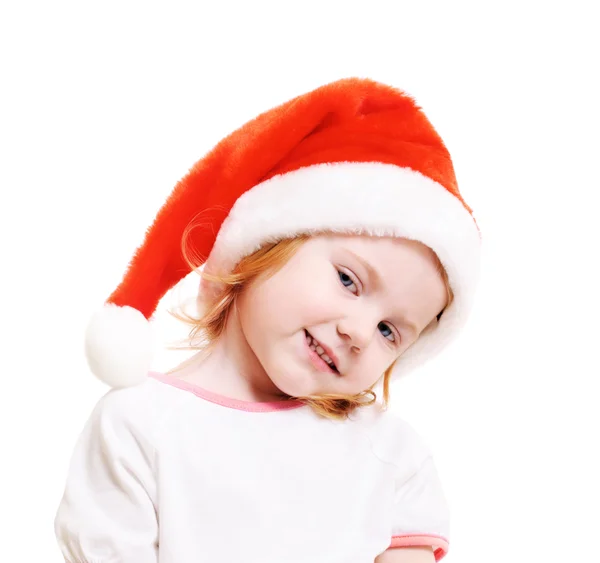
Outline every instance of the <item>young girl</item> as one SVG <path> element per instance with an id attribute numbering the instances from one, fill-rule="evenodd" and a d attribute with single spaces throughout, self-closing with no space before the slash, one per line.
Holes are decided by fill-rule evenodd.
<path id="1" fill-rule="evenodd" d="M 391 87 L 368 80 L 346 79 L 318 88 L 261 115 L 224 139 L 181 180 L 159 213 L 121 283 L 89 325 L 85 348 L 92 372 L 114 388 L 99 400 L 77 443 L 55 525 L 59 546 L 67 562 L 189 563 L 208 562 L 387 563 L 440 561 L 448 551 L 449 511 L 430 451 L 409 424 L 387 411 L 390 381 L 424 363 L 457 336 L 469 315 L 479 273 L 480 235 L 471 211 L 459 194 L 449 152 L 424 114 L 409 96 Z M 189 272 L 202 270 L 197 315 L 177 315 L 193 325 L 189 343 L 200 352 L 169 373 L 151 373 L 150 319 L 161 297 Z M 384 401 L 376 400 L 381 386 Z"/>

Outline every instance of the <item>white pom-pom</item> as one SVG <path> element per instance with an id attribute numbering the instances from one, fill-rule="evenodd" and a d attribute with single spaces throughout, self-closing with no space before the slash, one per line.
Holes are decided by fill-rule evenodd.
<path id="1" fill-rule="evenodd" d="M 97 378 L 114 388 L 120 388 L 134 386 L 139 384 L 146 380 L 151 366 L 153 346 L 152 330 L 150 324 L 141 312 L 131 307 L 122 307 L 112 304 L 108 304 L 93 315 L 86 330 L 85 339 L 85 351 L 90 368 Z"/>

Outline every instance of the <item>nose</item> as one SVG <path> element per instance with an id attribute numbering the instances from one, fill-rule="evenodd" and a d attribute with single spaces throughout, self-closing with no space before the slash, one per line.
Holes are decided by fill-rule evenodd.
<path id="1" fill-rule="evenodd" d="M 347 345 L 354 351 L 359 352 L 367 348 L 372 339 L 377 328 L 377 323 L 364 315 L 351 318 L 345 318 L 339 321 L 337 328 L 338 332 Z"/>

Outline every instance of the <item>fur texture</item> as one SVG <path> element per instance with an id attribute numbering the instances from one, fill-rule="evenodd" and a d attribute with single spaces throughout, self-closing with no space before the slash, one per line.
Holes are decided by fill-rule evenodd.
<path id="1" fill-rule="evenodd" d="M 88 362 L 93 373 L 103 382 L 114 388 L 119 388 L 133 386 L 143 382 L 146 378 L 151 366 L 154 345 L 150 323 L 138 310 L 127 306 L 123 307 L 108 304 L 93 315 L 86 330 L 85 351 Z"/>
<path id="2" fill-rule="evenodd" d="M 233 267 L 237 260 L 271 238 L 314 230 L 389 234 L 417 239 L 434 248 L 447 270 L 457 302 L 442 318 L 436 339 L 420 339 L 403 357 L 404 370 L 417 357 L 432 355 L 447 344 L 466 320 L 477 276 L 479 257 L 479 232 L 471 211 L 459 193 L 450 154 L 430 122 L 411 97 L 392 87 L 369 80 L 350 78 L 328 84 L 265 112 L 222 140 L 180 180 L 160 211 L 130 263 L 123 280 L 106 303 L 136 309 L 149 320 L 163 295 L 190 272 L 180 249 L 184 232 L 195 219 L 201 224 L 190 235 L 196 253 L 205 260 L 210 256 L 211 267 L 221 270 Z M 124 353 L 120 365 L 107 350 L 93 350 L 89 342 L 90 366 L 106 375 L 110 369 L 122 374 L 130 367 Z"/>
<path id="3" fill-rule="evenodd" d="M 474 221 L 461 202 L 443 187 L 420 173 L 407 168 L 377 163 L 340 163 L 317 165 L 275 177 L 260 184 L 240 197 L 222 226 L 205 267 L 207 273 L 219 274 L 231 271 L 241 258 L 255 251 L 267 241 L 274 241 L 301 233 L 314 233 L 325 230 L 336 232 L 402 237 L 420 241 L 434 250 L 445 268 L 454 294 L 454 302 L 443 314 L 439 324 L 422 333 L 418 341 L 405 352 L 397 363 L 396 373 L 406 373 L 434 357 L 456 337 L 468 318 L 478 281 L 480 266 L 480 237 Z M 210 284 L 202 282 L 202 291 L 211 291 Z"/>

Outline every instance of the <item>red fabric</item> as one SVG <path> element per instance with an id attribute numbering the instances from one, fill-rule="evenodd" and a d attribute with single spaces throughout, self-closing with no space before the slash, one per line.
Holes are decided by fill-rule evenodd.
<path id="1" fill-rule="evenodd" d="M 459 193 L 450 156 L 441 138 L 412 98 L 395 88 L 369 80 L 352 78 L 337 81 L 295 98 L 260 115 L 224 139 L 192 168 L 177 185 L 159 212 L 142 245 L 136 252 L 122 282 L 106 302 L 134 307 L 150 318 L 162 296 L 191 271 L 182 257 L 181 240 L 186 227 L 199 214 L 206 227 L 195 229 L 190 237 L 194 247 L 204 260 L 208 257 L 221 224 L 238 198 L 249 189 L 270 177 L 320 163 L 351 162 L 381 162 L 409 168 L 422 173 L 440 184 L 460 200 L 467 210 L 472 213 Z"/>

